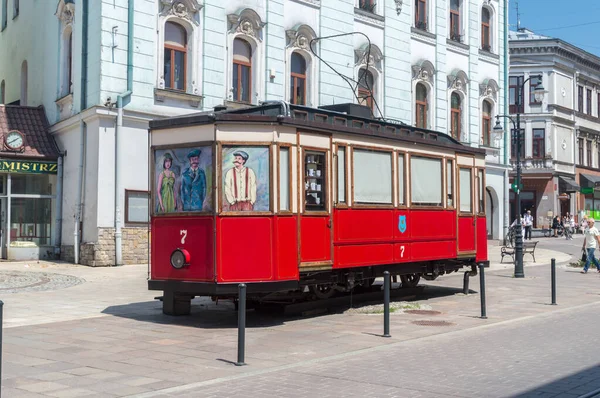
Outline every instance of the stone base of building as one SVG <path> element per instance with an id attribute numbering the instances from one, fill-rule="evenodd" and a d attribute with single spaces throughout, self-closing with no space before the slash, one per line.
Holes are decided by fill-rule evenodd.
<path id="1" fill-rule="evenodd" d="M 115 265 L 115 240 L 114 236 L 115 232 L 115 228 L 100 228 L 98 232 L 99 237 L 97 242 L 90 242 L 82 243 L 80 247 L 79 257 L 79 264 L 97 267 Z M 148 262 L 149 248 L 149 237 L 147 228 L 135 227 L 137 228 L 122 228 L 122 256 L 123 264 L 139 264 Z M 62 246 L 61 260 L 74 262 L 74 257 L 73 246 Z"/>

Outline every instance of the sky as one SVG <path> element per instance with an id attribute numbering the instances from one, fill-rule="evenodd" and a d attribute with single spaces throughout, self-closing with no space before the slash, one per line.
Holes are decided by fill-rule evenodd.
<path id="1" fill-rule="evenodd" d="M 518 4 L 521 28 L 526 28 L 540 34 L 561 39 L 595 55 L 600 56 L 600 0 L 509 0 L 510 11 L 509 16 L 510 30 L 517 30 L 517 18 L 516 5 Z"/>

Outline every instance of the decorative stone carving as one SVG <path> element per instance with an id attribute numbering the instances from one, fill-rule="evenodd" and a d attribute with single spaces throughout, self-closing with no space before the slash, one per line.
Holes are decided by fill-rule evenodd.
<path id="1" fill-rule="evenodd" d="M 287 48 L 296 48 L 308 51 L 311 49 L 309 48 L 311 40 L 317 37 L 313 29 L 306 25 L 299 25 L 296 29 L 286 30 L 287 44 Z"/>
<path id="2" fill-rule="evenodd" d="M 197 17 L 198 12 L 202 7 L 202 5 L 198 3 L 198 0 L 161 0 L 161 4 L 162 8 L 159 14 L 164 17 L 171 15 L 175 16 L 182 19 L 189 21 L 193 23 L 197 26 L 199 25 L 199 21 Z"/>
<path id="3" fill-rule="evenodd" d="M 369 45 L 365 45 L 355 50 L 355 65 L 360 66 L 367 65 L 376 69 L 377 71 L 382 72 L 382 66 L 383 54 L 379 48 L 375 45 L 371 44 L 369 49 Z"/>
<path id="4" fill-rule="evenodd" d="M 495 101 L 497 100 L 497 96 L 499 88 L 497 83 L 492 79 L 490 79 L 485 81 L 479 85 L 480 93 L 480 97 L 485 98 L 491 99 Z"/>
<path id="5" fill-rule="evenodd" d="M 460 91 L 465 93 L 468 82 L 468 78 L 464 71 L 456 71 L 451 74 L 447 76 L 448 84 L 448 89 L 451 91 Z"/>
<path id="6" fill-rule="evenodd" d="M 63 0 L 59 0 L 55 14 L 61 22 L 65 27 L 72 24 L 74 19 L 75 10 L 75 6 L 73 2 Z"/>
<path id="7" fill-rule="evenodd" d="M 435 72 L 435 70 L 432 63 L 428 61 L 422 61 L 417 64 L 412 66 L 412 76 L 413 80 L 423 81 L 428 83 L 433 84 L 433 80 Z"/>
<path id="8" fill-rule="evenodd" d="M 397 16 L 398 15 L 400 15 L 402 10 L 403 2 L 403 0 L 394 0 L 396 7 Z"/>
<path id="9" fill-rule="evenodd" d="M 235 14 L 230 14 L 227 16 L 230 27 L 229 32 L 232 33 L 239 33 L 250 36 L 262 41 L 262 29 L 265 25 L 258 14 L 254 11 L 250 9 L 245 9 L 240 12 Z"/>

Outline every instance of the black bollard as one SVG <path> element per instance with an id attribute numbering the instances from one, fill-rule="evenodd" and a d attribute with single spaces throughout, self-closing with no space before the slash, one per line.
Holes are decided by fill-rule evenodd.
<path id="1" fill-rule="evenodd" d="M 481 318 L 483 319 L 487 319 L 486 312 L 485 286 L 484 266 L 485 265 L 481 263 L 479 264 L 480 274 L 480 288 L 481 310 Z"/>
<path id="2" fill-rule="evenodd" d="M 555 260 L 553 257 L 551 260 L 551 283 L 552 301 L 552 305 L 557 305 L 556 300 L 556 265 Z"/>
<path id="3" fill-rule="evenodd" d="M 470 272 L 472 271 L 468 271 L 464 273 L 463 282 L 463 293 L 466 295 L 470 294 L 469 293 L 469 282 Z"/>
<path id="4" fill-rule="evenodd" d="M 391 337 L 390 332 L 390 321 L 389 317 L 390 313 L 389 311 L 390 301 L 390 275 L 389 271 L 384 271 L 384 332 L 383 337 Z"/>
<path id="5" fill-rule="evenodd" d="M 237 359 L 236 366 L 241 366 L 246 365 L 244 361 L 245 357 L 245 334 L 246 312 L 246 285 L 242 283 L 238 287 L 239 294 L 238 299 L 238 346 Z"/>

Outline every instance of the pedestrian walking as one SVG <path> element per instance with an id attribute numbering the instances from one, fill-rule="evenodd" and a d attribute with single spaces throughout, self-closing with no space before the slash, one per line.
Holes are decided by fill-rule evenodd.
<path id="1" fill-rule="evenodd" d="M 600 273 L 600 263 L 595 257 L 595 251 L 598 246 L 600 233 L 594 225 L 596 220 L 589 218 L 587 224 L 588 222 L 588 228 L 584 232 L 584 241 L 582 249 L 586 255 L 586 261 L 583 270 L 580 272 L 586 274 L 592 261 Z"/>
<path id="2" fill-rule="evenodd" d="M 533 223 L 533 218 L 531 214 L 531 210 L 527 210 L 526 214 L 524 216 L 524 221 L 523 219 L 525 230 L 525 236 L 524 234 L 525 239 L 527 239 L 531 240 L 532 231 Z"/>
<path id="3" fill-rule="evenodd" d="M 558 229 L 559 229 L 561 224 L 561 220 L 560 216 L 557 215 L 553 220 L 552 224 L 552 228 L 554 232 L 553 238 L 554 237 L 558 237 Z"/>

